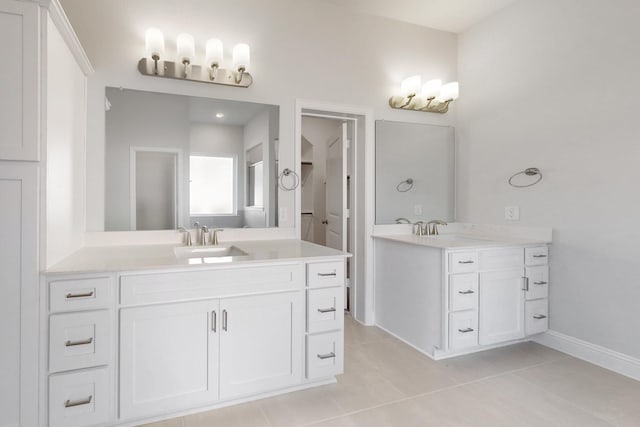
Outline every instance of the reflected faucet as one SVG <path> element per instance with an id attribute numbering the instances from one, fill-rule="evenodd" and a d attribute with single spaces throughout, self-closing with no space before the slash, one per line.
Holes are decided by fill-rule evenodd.
<path id="1" fill-rule="evenodd" d="M 207 242 L 206 242 L 209 231 L 208 227 L 205 225 L 203 225 L 200 230 L 200 244 L 203 246 L 205 246 Z"/>
<path id="2" fill-rule="evenodd" d="M 424 234 L 424 224 L 426 224 L 422 221 L 418 221 L 414 223 L 414 234 L 418 236 L 423 236 Z"/>
<path id="3" fill-rule="evenodd" d="M 440 220 L 432 220 L 427 223 L 426 226 L 427 235 L 437 235 L 439 234 L 437 225 L 441 225 L 445 226 L 449 224 L 448 223 L 444 221 Z M 430 227 L 431 224 L 431 229 Z"/>
<path id="4" fill-rule="evenodd" d="M 402 217 L 398 217 L 400 218 L 396 218 L 395 221 L 396 224 L 411 224 L 411 221 L 410 223 L 409 219 Z"/>

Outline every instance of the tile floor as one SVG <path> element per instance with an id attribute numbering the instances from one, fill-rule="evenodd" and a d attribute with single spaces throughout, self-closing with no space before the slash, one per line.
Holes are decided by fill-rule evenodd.
<path id="1" fill-rule="evenodd" d="M 525 343 L 441 361 L 433 361 L 375 327 L 362 326 L 347 316 L 345 320 L 345 373 L 338 377 L 338 383 L 212 411 L 151 424 L 147 427 L 274 427 L 303 426 L 332 427 L 424 426 L 640 426 L 640 383 L 535 343 Z"/>

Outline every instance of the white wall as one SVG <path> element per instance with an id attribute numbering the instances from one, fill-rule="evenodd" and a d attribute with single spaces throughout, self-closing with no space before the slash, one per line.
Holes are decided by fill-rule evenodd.
<path id="1" fill-rule="evenodd" d="M 85 76 L 50 17 L 47 17 L 47 83 L 46 154 L 47 158 L 46 177 L 46 267 L 51 266 L 82 246 L 86 219 L 86 182 L 85 178 L 86 150 L 85 144 L 86 128 L 86 80 Z"/>
<path id="2" fill-rule="evenodd" d="M 640 58 L 638 54 L 640 3 L 636 0 L 521 0 L 461 35 L 459 47 L 459 76 L 462 88 L 458 108 L 458 221 L 504 224 L 504 206 L 520 206 L 521 225 L 551 226 L 554 230 L 554 242 L 551 251 L 551 329 L 636 357 L 640 357 L 640 337 L 637 326 L 640 289 L 637 276 L 640 206 L 638 160 L 640 156 L 638 106 L 640 95 Z M 506 183 L 510 175 L 533 165 L 542 169 L 545 178 L 539 185 L 525 189 L 510 188 Z"/>
<path id="3" fill-rule="evenodd" d="M 280 105 L 280 147 L 279 168 L 293 168 L 294 150 L 294 119 L 296 99 L 309 99 L 320 102 L 371 107 L 377 119 L 443 124 L 452 124 L 455 116 L 454 111 L 444 115 L 394 110 L 388 106 L 388 99 L 397 89 L 401 80 L 409 75 L 421 73 L 425 79 L 439 77 L 446 81 L 456 79 L 456 35 L 377 17 L 356 14 L 345 9 L 324 2 L 289 0 L 248 0 L 244 2 L 214 2 L 203 0 L 172 2 L 114 0 L 107 2 L 89 2 L 82 0 L 63 0 L 63 5 L 96 70 L 90 80 L 89 93 L 89 180 L 100 184 L 104 176 L 104 167 L 95 154 L 104 149 L 104 115 L 102 100 L 105 85 L 200 96 L 276 104 Z M 151 26 L 161 28 L 166 36 L 168 55 L 175 55 L 175 36 L 182 31 L 191 31 L 197 42 L 198 55 L 202 55 L 205 39 L 218 36 L 225 43 L 227 62 L 232 45 L 242 41 L 251 45 L 253 85 L 248 90 L 141 76 L 135 68 L 144 53 L 144 31 Z M 97 229 L 103 209 L 103 201 L 89 194 L 88 229 Z M 289 228 L 297 221 L 293 211 L 294 197 L 298 192 L 279 192 L 279 203 L 289 209 L 288 218 L 282 225 Z"/>

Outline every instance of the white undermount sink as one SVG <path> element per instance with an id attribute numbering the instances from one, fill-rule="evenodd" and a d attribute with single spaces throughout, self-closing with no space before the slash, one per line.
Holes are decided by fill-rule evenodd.
<path id="1" fill-rule="evenodd" d="M 175 256 L 180 259 L 193 258 L 225 257 L 230 256 L 245 256 L 249 254 L 233 245 L 219 245 L 215 246 L 189 246 L 175 247 L 174 250 Z"/>

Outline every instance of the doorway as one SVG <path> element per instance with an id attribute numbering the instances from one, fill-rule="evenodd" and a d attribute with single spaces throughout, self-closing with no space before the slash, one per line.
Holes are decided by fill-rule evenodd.
<path id="1" fill-rule="evenodd" d="M 352 253 L 352 257 L 347 260 L 347 281 L 345 289 L 345 306 L 356 320 L 370 325 L 373 321 L 373 290 L 368 288 L 372 272 L 369 257 L 372 252 L 369 231 L 373 222 L 373 209 L 367 206 L 373 204 L 372 186 L 373 180 L 368 177 L 373 175 L 372 163 L 373 143 L 373 113 L 368 109 L 320 104 L 298 101 L 296 121 L 296 158 L 301 176 L 300 196 L 297 200 L 298 221 L 297 226 L 300 239 Z"/>

